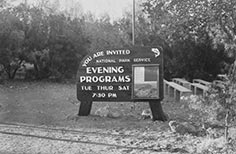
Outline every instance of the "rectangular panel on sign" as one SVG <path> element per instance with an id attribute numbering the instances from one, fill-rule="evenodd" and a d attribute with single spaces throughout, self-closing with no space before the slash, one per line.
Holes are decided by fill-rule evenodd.
<path id="1" fill-rule="evenodd" d="M 159 65 L 157 64 L 143 64 L 139 65 L 133 65 L 133 84 L 132 95 L 133 99 L 159 99 Z"/>

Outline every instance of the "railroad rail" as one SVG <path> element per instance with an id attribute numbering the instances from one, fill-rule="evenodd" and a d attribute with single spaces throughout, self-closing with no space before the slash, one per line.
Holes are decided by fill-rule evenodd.
<path id="1" fill-rule="evenodd" d="M 165 152 L 166 150 L 159 147 L 154 147 L 157 143 L 156 139 L 148 137 L 140 136 L 129 135 L 123 134 L 110 134 L 98 132 L 89 132 L 77 130 L 61 128 L 56 128 L 41 126 L 27 125 L 23 124 L 5 123 L 0 123 L 0 134 L 20 136 L 25 137 L 43 139 L 55 141 L 69 142 L 73 143 L 88 144 L 96 146 L 96 145 L 110 147 L 114 147 L 120 149 L 125 149 L 142 151 L 157 152 Z M 145 143 L 149 142 L 149 144 Z"/>

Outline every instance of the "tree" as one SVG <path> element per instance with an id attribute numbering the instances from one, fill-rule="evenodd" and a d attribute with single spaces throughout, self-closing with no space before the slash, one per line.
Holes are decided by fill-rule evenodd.
<path id="1" fill-rule="evenodd" d="M 25 38 L 25 34 L 22 28 L 23 26 L 20 20 L 13 12 L 11 9 L 4 9 L 4 10 L 0 12 L 0 38 L 1 42 L 0 47 L 0 63 L 4 68 L 5 71 L 8 75 L 9 79 L 14 79 L 15 75 L 17 71 L 21 66 L 23 64 L 24 58 L 23 43 Z"/>
<path id="2" fill-rule="evenodd" d="M 84 21 L 77 18 L 73 19 L 69 18 L 62 14 L 60 15 L 51 15 L 49 19 L 49 24 L 50 28 L 49 37 L 48 47 L 50 51 L 49 57 L 50 59 L 50 65 L 51 74 L 58 77 L 62 78 L 67 77 L 74 77 L 78 68 L 78 65 L 80 61 L 86 54 L 87 53 L 88 39 L 84 33 L 83 32 Z"/>
<path id="3" fill-rule="evenodd" d="M 0 0 L 0 8 L 2 8 L 6 5 L 6 1 L 4 0 Z"/>
<path id="4" fill-rule="evenodd" d="M 213 19 L 218 16 L 217 13 L 222 12 L 218 9 L 215 1 L 199 0 L 201 1 L 189 0 L 180 1 L 178 0 L 171 0 L 167 1 L 161 0 L 148 0 L 147 2 L 143 3 L 144 7 L 144 12 L 148 15 L 154 36 L 160 35 L 169 45 L 172 49 L 174 56 L 169 65 L 168 72 L 171 72 L 171 77 L 185 77 L 190 80 L 193 78 L 200 77 L 206 79 L 214 79 L 218 73 L 224 73 L 225 70 L 222 71 L 224 64 L 230 63 L 232 61 L 227 57 L 227 53 L 221 51 L 225 51 L 221 46 L 214 48 L 215 43 L 211 40 L 216 40 L 216 37 L 212 37 L 214 32 L 220 31 L 215 28 L 216 20 L 217 19 Z M 220 67 L 210 67 L 213 66 L 212 62 L 213 62 Z"/>
<path id="5" fill-rule="evenodd" d="M 106 48 L 119 48 L 123 46 L 124 46 L 125 43 L 122 38 L 120 34 L 120 31 L 116 24 L 111 23 L 111 22 L 110 18 L 108 14 L 104 14 L 100 19 L 95 19 L 90 15 L 85 16 L 85 27 L 87 28 L 84 28 L 86 34 L 89 38 L 90 43 L 89 52 L 94 52 L 99 49 Z"/>
<path id="6" fill-rule="evenodd" d="M 205 98 L 206 100 L 202 101 L 202 106 L 197 107 L 208 115 L 212 112 L 217 112 L 223 110 L 223 115 L 225 123 L 225 136 L 228 141 L 228 131 L 230 120 L 232 120 L 232 115 L 235 114 L 235 76 L 236 60 L 235 55 L 236 36 L 235 38 L 236 30 L 236 1 L 230 0 L 215 0 L 217 1 L 209 0 L 171 0 L 167 1 L 161 0 L 148 0 L 144 5 L 144 10 L 152 21 L 152 24 L 155 31 L 161 34 L 175 50 L 173 53 L 174 64 L 176 71 L 172 71 L 174 76 L 184 76 L 191 79 L 197 77 L 209 79 L 211 74 L 213 78 L 219 73 L 226 73 L 228 71 L 226 78 L 225 84 L 218 86 L 210 92 L 209 96 Z M 232 64 L 230 69 L 223 70 L 223 72 L 220 70 L 224 67 L 225 63 L 229 65 Z M 166 27 L 170 31 L 168 32 L 164 31 Z M 219 69 L 212 69 L 214 68 L 221 68 Z M 190 104 L 195 104 L 191 102 Z"/>
<path id="7" fill-rule="evenodd" d="M 10 78 L 13 79 L 15 74 L 24 62 L 34 64 L 34 70 L 29 72 L 33 78 L 39 79 L 48 78 L 51 76 L 58 78 L 72 77 L 75 76 L 79 62 L 86 53 L 86 49 L 89 43 L 87 38 L 83 32 L 84 20 L 81 18 L 72 18 L 60 12 L 54 12 L 43 3 L 39 6 L 33 6 L 21 4 L 17 6 L 7 8 L 0 12 L 0 38 L 1 42 L 0 47 L 0 56 L 1 54 L 0 62 L 4 67 Z"/>
<path id="8" fill-rule="evenodd" d="M 44 78 L 49 76 L 49 71 L 48 65 L 47 67 L 48 62 L 45 62 L 48 60 L 47 45 L 49 38 L 49 32 L 48 17 L 47 13 L 42 10 L 42 9 L 35 7 L 31 7 L 20 4 L 20 5 L 13 8 L 14 12 L 21 21 L 24 33 L 25 33 L 25 37 L 24 41 L 23 46 L 24 51 L 23 52 L 25 56 L 23 57 L 25 62 L 30 63 L 34 65 L 34 71 L 32 72 L 34 77 L 35 78 L 39 79 Z"/>

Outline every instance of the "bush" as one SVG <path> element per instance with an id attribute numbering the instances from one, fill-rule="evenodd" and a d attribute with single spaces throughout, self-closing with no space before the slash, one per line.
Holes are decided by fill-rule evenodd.
<path id="1" fill-rule="evenodd" d="M 185 104 L 186 107 L 190 110 L 197 111 L 195 112 L 190 112 L 192 113 L 191 117 L 195 117 L 201 115 L 200 119 L 199 120 L 203 123 L 208 123 L 212 125 L 219 125 L 223 126 L 224 124 L 227 111 L 228 110 L 229 110 L 229 116 L 230 122 L 233 122 L 235 118 L 236 115 L 235 108 L 228 109 L 224 107 L 218 99 L 218 97 L 216 94 L 212 94 L 212 93 L 204 97 L 195 95 L 193 95 L 181 97 L 181 102 Z"/>

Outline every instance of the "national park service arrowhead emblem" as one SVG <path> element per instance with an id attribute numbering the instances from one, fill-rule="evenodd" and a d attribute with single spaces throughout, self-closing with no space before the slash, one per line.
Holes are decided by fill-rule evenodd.
<path id="1" fill-rule="evenodd" d="M 155 57 L 158 57 L 160 54 L 160 52 L 158 48 L 152 48 L 151 50 L 155 55 Z"/>

